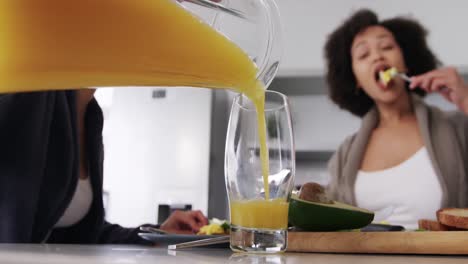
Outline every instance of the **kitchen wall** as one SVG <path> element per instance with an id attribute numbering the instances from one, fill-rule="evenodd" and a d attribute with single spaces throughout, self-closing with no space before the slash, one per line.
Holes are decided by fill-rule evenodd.
<path id="1" fill-rule="evenodd" d="M 322 51 L 327 35 L 355 10 L 364 7 L 373 9 L 383 18 L 393 17 L 397 15 L 408 15 L 417 19 L 430 30 L 429 43 L 444 63 L 457 66 L 465 71 L 468 69 L 468 53 L 466 49 L 468 45 L 468 35 L 465 28 L 467 21 L 466 12 L 468 8 L 468 1 L 460 0 L 437 1 L 433 0 L 393 0 L 389 1 L 377 0 L 280 0 L 276 2 L 280 8 L 284 30 L 284 53 L 279 72 L 281 76 L 301 76 L 322 75 L 324 71 Z"/>
<path id="2" fill-rule="evenodd" d="M 208 186 L 212 91 L 207 89 L 171 88 L 135 88 L 115 89 L 112 96 L 112 103 L 103 108 L 107 112 L 104 130 L 105 155 L 104 174 L 104 190 L 108 192 L 107 203 L 107 220 L 126 226 L 134 226 L 144 223 L 156 223 L 158 204 L 189 204 L 207 214 L 208 208 Z M 105 106 L 107 96 L 99 96 Z"/>

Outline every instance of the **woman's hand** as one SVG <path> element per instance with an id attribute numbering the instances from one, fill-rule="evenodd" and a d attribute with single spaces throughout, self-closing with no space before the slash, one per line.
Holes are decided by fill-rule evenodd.
<path id="1" fill-rule="evenodd" d="M 174 211 L 169 217 L 161 226 L 160 229 L 164 230 L 170 233 L 187 234 L 193 234 L 198 232 L 201 227 L 208 224 L 208 220 L 201 211 Z"/>
<path id="2" fill-rule="evenodd" d="M 424 74 L 412 77 L 411 80 L 410 88 L 414 89 L 418 87 L 424 90 L 429 93 L 438 92 L 442 95 L 449 101 L 453 103 L 462 111 L 466 114 L 468 114 L 468 87 L 465 83 L 463 79 L 455 68 L 451 67 L 447 67 L 445 68 L 437 69 Z"/>

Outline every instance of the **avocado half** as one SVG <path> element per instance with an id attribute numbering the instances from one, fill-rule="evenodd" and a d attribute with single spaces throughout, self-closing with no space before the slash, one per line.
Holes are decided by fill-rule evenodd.
<path id="1" fill-rule="evenodd" d="M 371 223 L 374 218 L 374 213 L 370 211 L 335 201 L 331 204 L 318 203 L 306 201 L 298 198 L 296 194 L 291 197 L 289 208 L 289 223 L 293 226 L 305 231 L 331 231 L 361 228 Z"/>

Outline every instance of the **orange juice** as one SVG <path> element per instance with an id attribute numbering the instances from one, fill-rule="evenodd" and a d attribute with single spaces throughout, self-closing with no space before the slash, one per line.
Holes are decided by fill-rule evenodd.
<path id="1" fill-rule="evenodd" d="M 231 209 L 231 224 L 238 226 L 249 228 L 278 229 L 287 229 L 288 219 L 288 213 L 289 203 L 282 199 L 262 200 L 239 201 L 233 201 L 230 203 Z"/>
<path id="2" fill-rule="evenodd" d="M 171 0 L 16 0 L 12 1 L 0 1 L 0 92 L 32 91 L 86 87 L 123 86 L 192 86 L 235 89 L 251 97 L 254 96 L 257 68 L 244 51 L 230 41 Z"/>
<path id="3" fill-rule="evenodd" d="M 269 185 L 268 181 L 269 171 L 269 154 L 266 142 L 268 141 L 266 137 L 267 133 L 266 128 L 266 122 L 264 109 L 265 103 L 265 94 L 262 83 L 258 83 L 255 91 L 258 93 L 252 98 L 251 98 L 256 108 L 257 114 L 258 131 L 260 147 L 260 151 L 261 169 L 263 177 L 264 190 L 265 196 L 265 200 L 269 200 Z"/>
<path id="4" fill-rule="evenodd" d="M 0 0 L 0 93 L 49 90 L 77 89 L 83 87 L 128 86 L 185 86 L 232 89 L 247 95 L 256 105 L 258 117 L 258 125 L 266 200 L 269 200 L 268 179 L 268 154 L 266 146 L 266 131 L 264 113 L 264 86 L 256 80 L 258 69 L 245 52 L 222 35 L 171 0 Z"/>

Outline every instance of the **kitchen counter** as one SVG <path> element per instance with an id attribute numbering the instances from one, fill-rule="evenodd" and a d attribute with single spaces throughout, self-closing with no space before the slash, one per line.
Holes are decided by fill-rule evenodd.
<path id="1" fill-rule="evenodd" d="M 192 264 L 201 263 L 269 263 L 273 264 L 294 263 L 346 264 L 350 263 L 371 264 L 395 264 L 399 263 L 426 264 L 440 263 L 447 264 L 468 264 L 468 257 L 460 256 L 426 256 L 404 255 L 389 255 L 323 254 L 288 253 L 276 255 L 253 255 L 235 254 L 229 249 L 194 249 L 175 251 L 169 251 L 165 248 L 155 248 L 120 245 L 93 246 L 87 245 L 58 245 L 0 244 L 0 263 L 4 263 L 67 264 L 84 264 L 107 263 L 111 264 L 156 263 L 188 263 Z"/>

